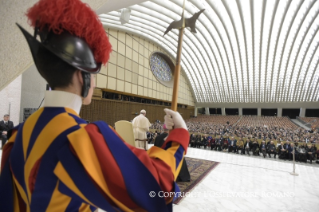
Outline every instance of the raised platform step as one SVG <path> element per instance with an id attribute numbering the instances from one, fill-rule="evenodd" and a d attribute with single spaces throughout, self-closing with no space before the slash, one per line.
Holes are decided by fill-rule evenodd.
<path id="1" fill-rule="evenodd" d="M 291 119 L 291 121 L 295 123 L 297 125 L 307 130 L 312 130 L 310 129 L 312 128 L 308 127 L 299 121 L 300 120 L 295 119 Z"/>

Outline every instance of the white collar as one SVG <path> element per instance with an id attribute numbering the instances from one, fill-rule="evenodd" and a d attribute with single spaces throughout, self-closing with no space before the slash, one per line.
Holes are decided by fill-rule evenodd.
<path id="1" fill-rule="evenodd" d="M 52 90 L 50 91 L 46 91 L 45 95 L 45 99 L 43 105 L 43 107 L 65 107 L 73 109 L 79 115 L 82 104 L 82 98 L 79 96 L 75 94 L 67 92 L 61 91 Z"/>

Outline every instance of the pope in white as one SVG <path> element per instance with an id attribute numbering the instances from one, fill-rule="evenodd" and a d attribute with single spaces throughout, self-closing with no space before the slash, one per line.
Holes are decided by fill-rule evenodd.
<path id="1" fill-rule="evenodd" d="M 150 124 L 149 120 L 144 116 L 146 116 L 146 112 L 145 110 L 141 110 L 139 115 L 134 118 L 132 122 L 135 141 L 136 147 L 147 149 L 147 142 L 145 141 L 147 138 L 146 132 L 149 131 Z M 136 140 L 137 139 L 139 140 Z"/>

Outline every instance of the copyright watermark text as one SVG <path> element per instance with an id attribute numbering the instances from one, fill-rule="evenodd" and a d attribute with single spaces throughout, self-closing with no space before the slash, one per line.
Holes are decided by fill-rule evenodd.
<path id="1" fill-rule="evenodd" d="M 215 198 L 219 197 L 223 198 L 224 197 L 236 197 L 249 198 L 270 197 L 279 197 L 277 198 L 284 197 L 293 197 L 296 195 L 292 192 L 169 192 L 159 191 L 157 194 L 155 191 L 151 191 L 149 194 L 150 197 L 156 197 L 167 198 L 174 197 L 178 198 L 179 197 L 211 197 Z"/>

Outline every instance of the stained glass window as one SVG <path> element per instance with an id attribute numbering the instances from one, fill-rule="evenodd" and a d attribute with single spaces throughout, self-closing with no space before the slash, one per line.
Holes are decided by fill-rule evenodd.
<path id="1" fill-rule="evenodd" d="M 171 81 L 172 77 L 172 72 L 170 67 L 166 60 L 159 54 L 157 53 L 153 53 L 150 58 L 150 62 L 151 70 L 156 78 L 161 81 L 167 82 Z"/>

